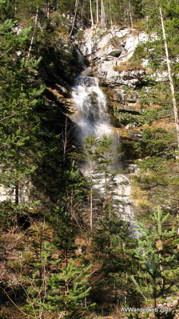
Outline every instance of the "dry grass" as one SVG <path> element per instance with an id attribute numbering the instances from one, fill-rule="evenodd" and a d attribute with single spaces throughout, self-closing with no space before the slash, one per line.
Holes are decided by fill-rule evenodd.
<path id="1" fill-rule="evenodd" d="M 114 67 L 114 71 L 124 72 L 136 70 L 134 71 L 143 70 L 144 70 L 140 63 L 136 62 L 132 62 L 126 61 L 125 62 L 121 62 L 120 65 L 118 65 Z"/>
<path id="2" fill-rule="evenodd" d="M 149 109 L 156 109 L 161 108 L 161 105 L 155 104 L 151 105 L 143 105 L 143 108 L 146 109 L 146 108 Z"/>
<path id="3" fill-rule="evenodd" d="M 150 206 L 150 203 L 148 199 L 147 192 L 142 190 L 141 190 L 139 186 L 133 184 L 132 189 L 132 198 L 135 205 L 137 207 Z"/>
<path id="4" fill-rule="evenodd" d="M 166 131 L 170 132 L 174 132 L 175 135 L 175 125 L 174 121 L 169 118 L 164 118 L 166 119 L 159 119 L 159 120 L 154 122 L 151 124 L 145 124 L 141 127 L 144 128 L 149 128 L 150 130 L 163 129 Z M 151 108 L 150 106 L 149 108 Z"/>
<path id="5" fill-rule="evenodd" d="M 120 49 L 121 47 L 120 43 L 120 39 L 116 37 L 112 37 L 114 38 L 110 39 L 111 46 L 112 44 L 115 48 Z"/>
<path id="6" fill-rule="evenodd" d="M 119 137 L 124 137 L 128 138 L 128 130 L 124 128 L 117 128 L 113 127 L 113 130 L 115 134 Z"/>

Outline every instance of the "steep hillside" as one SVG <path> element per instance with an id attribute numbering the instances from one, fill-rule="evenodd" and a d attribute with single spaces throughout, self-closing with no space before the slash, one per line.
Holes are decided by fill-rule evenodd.
<path id="1" fill-rule="evenodd" d="M 176 151 L 177 145 L 176 136 L 176 132 L 169 82 L 166 71 L 152 71 L 150 64 L 150 60 L 144 55 L 140 59 L 140 50 L 145 51 L 145 46 L 151 46 L 151 51 L 155 34 L 150 39 L 148 34 L 134 29 L 122 29 L 114 27 L 108 30 L 98 28 L 93 30 L 86 30 L 84 34 L 84 41 L 80 47 L 82 53 L 86 56 L 90 56 L 91 68 L 91 73 L 99 78 L 101 87 L 107 97 L 109 112 L 111 116 L 111 121 L 114 131 L 119 132 L 122 146 L 123 160 L 126 164 L 133 164 L 134 170 L 134 177 L 131 176 L 133 183 L 133 197 L 134 203 L 138 206 L 137 211 L 152 209 L 158 205 L 162 205 L 163 209 L 170 210 L 176 214 L 178 209 L 178 182 L 172 178 L 173 170 L 175 178 L 178 173 L 177 169 L 178 165 L 176 157 Z M 167 190 L 169 192 L 167 197 L 166 195 Z"/>
<path id="2" fill-rule="evenodd" d="M 169 1 L 164 0 L 155 2 L 138 0 L 104 1 L 80 0 L 13 2 L 2 0 L 0 4 L 0 102 L 1 106 L 0 137 L 1 174 L 0 179 L 0 319 L 54 319 L 59 318 L 86 319 L 147 318 L 178 319 L 179 260 L 178 241 L 179 177 L 177 134 L 177 124 L 173 101 L 178 104 L 178 55 L 178 40 L 179 10 L 177 0 Z M 167 44 L 174 90 L 172 95 L 165 46 Z M 168 39 L 163 38 L 163 29 Z M 165 21 L 162 27 L 161 18 Z"/>

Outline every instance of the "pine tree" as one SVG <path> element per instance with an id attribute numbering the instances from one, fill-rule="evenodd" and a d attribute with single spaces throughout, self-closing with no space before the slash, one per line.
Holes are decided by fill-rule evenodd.
<path id="1" fill-rule="evenodd" d="M 90 276 L 89 270 L 91 267 L 91 265 L 87 266 L 81 265 L 77 266 L 73 260 L 69 260 L 67 267 L 60 268 L 57 274 L 52 274 L 51 279 L 50 277 L 49 283 L 51 290 L 51 295 L 48 296 L 49 302 L 53 310 L 65 310 L 71 312 L 74 316 L 77 311 L 87 310 L 84 302 L 86 297 L 89 295 L 90 288 L 89 285 L 88 280 Z M 64 292 L 59 295 L 60 290 Z"/>
<path id="2" fill-rule="evenodd" d="M 1 168 L 2 172 L 1 179 L 1 183 L 6 186 L 16 188 L 16 203 L 18 203 L 18 185 L 20 181 L 23 182 L 35 169 L 34 153 L 39 147 L 38 135 L 40 131 L 40 120 L 38 115 L 35 110 L 40 104 L 40 97 L 45 88 L 39 80 L 35 80 L 34 76 L 37 72 L 37 68 L 39 61 L 34 59 L 29 59 L 28 63 L 25 62 L 30 28 L 24 28 L 18 35 L 15 30 L 16 22 L 12 19 L 8 19 L 6 14 L 1 25 L 0 42 L 1 46 L 0 51 L 0 64 L 1 68 L 0 75 L 0 95 L 1 109 L 0 132 L 0 142 Z M 3 11 L 6 2 L 1 2 L 0 9 Z"/>
<path id="3" fill-rule="evenodd" d="M 75 316 L 78 313 L 88 310 L 89 305 L 86 304 L 85 300 L 88 296 L 91 288 L 89 284 L 90 271 L 91 265 L 86 266 L 74 260 L 70 259 L 67 264 L 58 258 L 52 258 L 53 253 L 55 250 L 55 246 L 50 244 L 48 241 L 43 241 L 43 244 L 39 261 L 34 263 L 34 270 L 31 276 L 22 278 L 26 283 L 22 285 L 26 296 L 26 303 L 20 310 L 33 318 L 40 319 L 45 317 L 45 313 L 62 313 L 71 317 Z"/>
<path id="4" fill-rule="evenodd" d="M 106 302 L 107 308 L 108 306 L 109 299 L 111 304 L 134 305 L 140 305 L 140 297 L 138 293 L 136 293 L 133 283 L 130 280 L 130 276 L 136 273 L 136 264 L 132 254 L 132 250 L 136 244 L 136 240 L 132 236 L 131 230 L 128 222 L 123 221 L 111 210 L 110 216 L 106 216 L 101 219 L 93 239 L 93 253 L 97 261 L 101 264 L 100 275 L 101 280 L 96 284 L 97 290 L 101 291 L 101 295 L 103 296 L 103 291 L 104 287 L 107 292 L 106 297 L 107 298 Z M 102 301 L 105 303 L 105 300 Z"/>
<path id="5" fill-rule="evenodd" d="M 102 191 L 103 203 L 103 214 L 106 214 L 108 209 L 108 214 L 110 214 L 111 200 L 111 194 L 112 190 L 110 189 L 112 180 L 113 174 L 111 166 L 113 161 L 112 158 L 113 154 L 112 149 L 112 142 L 109 138 L 105 136 L 100 139 L 93 136 L 89 136 L 84 143 L 84 148 L 87 164 L 88 162 L 88 182 L 90 189 L 89 199 L 90 207 L 90 229 L 93 230 L 93 221 L 94 217 L 93 211 L 95 207 L 94 203 L 94 199 L 100 198 L 100 195 L 96 195 Z M 95 216 L 95 219 L 99 219 L 99 217 Z"/>
<path id="6" fill-rule="evenodd" d="M 177 236 L 176 229 L 172 228 L 168 228 L 166 223 L 170 218 L 169 214 L 165 215 L 162 212 L 160 208 L 152 215 L 151 220 L 151 224 L 150 228 L 146 228 L 140 224 L 140 230 L 141 234 L 138 240 L 138 245 L 136 249 L 134 249 L 134 258 L 138 261 L 139 267 L 137 274 L 131 277 L 136 287 L 136 291 L 142 295 L 145 301 L 149 306 L 149 302 L 153 302 L 152 303 L 153 308 L 157 308 L 158 302 L 163 300 L 161 298 L 167 297 L 171 292 L 175 293 L 179 284 L 177 278 L 178 274 L 177 263 L 176 238 Z"/>
<path id="7" fill-rule="evenodd" d="M 85 151 L 87 161 L 89 165 L 88 174 L 88 183 L 90 188 L 89 195 L 89 203 L 90 209 L 89 207 L 90 213 L 89 221 L 91 232 L 93 229 L 93 197 L 94 187 L 93 172 L 96 159 L 95 151 L 97 140 L 94 136 L 91 136 L 86 139 L 84 143 L 84 153 Z"/>

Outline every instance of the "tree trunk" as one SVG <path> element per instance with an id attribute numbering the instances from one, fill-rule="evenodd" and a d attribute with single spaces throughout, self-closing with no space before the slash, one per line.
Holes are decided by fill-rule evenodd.
<path id="1" fill-rule="evenodd" d="M 156 309 L 157 307 L 157 301 L 155 295 L 153 295 L 153 309 Z M 154 312 L 155 316 L 156 319 L 157 317 L 157 316 L 156 312 Z"/>
<path id="2" fill-rule="evenodd" d="M 96 24 L 99 24 L 99 2 L 100 1 L 96 0 Z"/>
<path id="3" fill-rule="evenodd" d="M 15 204 L 18 205 L 19 203 L 19 184 L 20 183 L 16 182 L 15 189 Z"/>
<path id="4" fill-rule="evenodd" d="M 131 3 L 129 0 L 129 11 L 130 25 L 132 29 L 133 27 L 133 23 L 132 16 L 131 7 Z"/>
<path id="5" fill-rule="evenodd" d="M 89 200 L 90 208 L 90 213 L 89 211 L 90 219 L 89 217 L 90 221 L 90 229 L 92 232 L 93 226 L 93 168 L 92 161 L 91 159 L 89 164 L 90 172 L 90 185 L 91 183 L 90 188 Z"/>
<path id="6" fill-rule="evenodd" d="M 50 16 L 50 10 L 49 1 L 47 0 L 47 4 L 46 11 L 47 13 L 46 14 L 48 19 Z"/>
<path id="7" fill-rule="evenodd" d="M 17 5 L 15 0 L 14 3 L 14 10 L 15 16 L 16 18 L 17 10 Z"/>
<path id="8" fill-rule="evenodd" d="M 92 28 L 94 25 L 93 15 L 92 10 L 92 1 L 90 0 L 90 9 L 91 23 Z"/>
<path id="9" fill-rule="evenodd" d="M 105 15 L 104 2 L 105 1 L 101 0 L 101 25 L 105 26 Z"/>
<path id="10" fill-rule="evenodd" d="M 78 9 L 78 6 L 79 0 L 76 0 L 75 5 L 75 11 L 72 25 L 71 31 L 69 35 L 70 38 L 73 32 L 76 20 L 77 13 Z"/>
<path id="11" fill-rule="evenodd" d="M 84 12 L 85 4 L 85 0 L 83 0 L 81 11 L 81 15 L 82 25 L 83 28 L 84 24 L 84 18 L 83 20 L 84 16 Z"/>
<path id="12" fill-rule="evenodd" d="M 65 161 L 67 149 L 68 141 L 68 120 L 66 115 L 65 120 L 65 125 L 64 129 L 63 140 L 62 139 L 63 143 L 63 161 Z"/>
<path id="13" fill-rule="evenodd" d="M 160 18 L 161 20 L 162 30 L 164 43 L 165 49 L 165 53 L 167 61 L 168 75 L 170 86 L 171 93 L 172 97 L 172 101 L 174 113 L 175 121 L 176 130 L 177 138 L 177 145 L 179 151 L 179 121 L 177 105 L 175 95 L 175 90 L 173 81 L 172 76 L 171 67 L 171 63 L 169 58 L 168 47 L 166 38 L 166 34 L 165 29 L 163 16 L 162 9 L 163 8 L 159 7 Z"/>
<path id="14" fill-rule="evenodd" d="M 111 0 L 108 1 L 109 3 L 110 16 L 110 20 L 111 28 L 113 26 L 112 13 L 112 9 Z"/>
<path id="15" fill-rule="evenodd" d="M 35 34 L 38 20 L 39 7 L 37 7 L 36 12 L 35 21 L 34 25 L 34 29 L 33 34 L 31 39 L 28 53 L 26 61 L 26 64 L 30 56 L 33 44 L 35 38 Z"/>
<path id="16" fill-rule="evenodd" d="M 90 193 L 90 228 L 92 232 L 93 226 L 93 190 L 91 186 Z"/>

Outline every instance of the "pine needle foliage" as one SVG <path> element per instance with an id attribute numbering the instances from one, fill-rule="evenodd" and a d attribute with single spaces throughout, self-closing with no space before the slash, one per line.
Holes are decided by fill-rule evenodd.
<path id="1" fill-rule="evenodd" d="M 176 228 L 168 227 L 167 222 L 170 218 L 169 214 L 164 215 L 159 207 L 157 210 L 151 217 L 150 226 L 148 229 L 140 224 L 140 235 L 138 239 L 138 244 L 134 251 L 134 257 L 138 262 L 139 267 L 137 275 L 130 276 L 135 285 L 137 290 L 143 297 L 148 305 L 151 301 L 153 308 L 156 308 L 159 301 L 161 301 L 161 298 L 165 298 L 173 292 L 174 293 L 179 284 L 178 280 L 177 253 L 177 248 L 176 241 L 177 235 Z"/>

